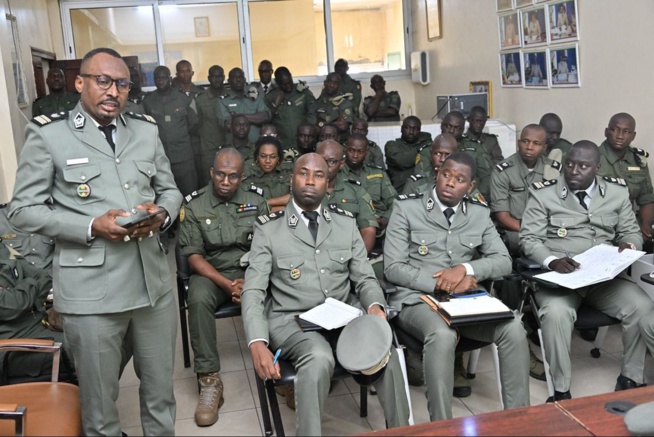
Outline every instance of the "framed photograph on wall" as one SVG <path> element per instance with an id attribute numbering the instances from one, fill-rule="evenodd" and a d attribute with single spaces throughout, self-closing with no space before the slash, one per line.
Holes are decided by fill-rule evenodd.
<path id="1" fill-rule="evenodd" d="M 195 35 L 197 37 L 210 37 L 209 19 L 208 17 L 194 17 Z"/>
<path id="2" fill-rule="evenodd" d="M 526 51 L 522 52 L 523 57 L 522 61 L 523 69 L 523 73 L 525 88 L 540 89 L 549 89 L 549 79 L 550 75 L 549 68 L 549 58 L 547 49 L 543 49 L 536 51 Z"/>
<path id="3" fill-rule="evenodd" d="M 547 34 L 546 7 L 540 7 L 533 9 L 525 10 L 521 11 L 522 34 L 522 46 L 526 48 L 531 47 L 539 46 L 547 44 Z"/>
<path id="4" fill-rule="evenodd" d="M 497 8 L 497 12 L 509 11 L 513 9 L 513 0 L 496 0 Z"/>
<path id="5" fill-rule="evenodd" d="M 492 81 L 471 81 L 469 84 L 469 91 L 472 93 L 487 93 L 488 97 L 488 117 L 492 118 Z"/>
<path id="6" fill-rule="evenodd" d="M 427 26 L 428 40 L 431 41 L 442 37 L 441 18 L 441 0 L 425 0 L 427 22 Z"/>
<path id="7" fill-rule="evenodd" d="M 514 12 L 498 16 L 498 22 L 500 41 L 500 50 L 520 47 L 520 20 L 518 12 Z"/>
<path id="8" fill-rule="evenodd" d="M 530 6 L 534 3 L 533 2 L 532 0 L 516 0 L 516 8 L 520 8 Z"/>
<path id="9" fill-rule="evenodd" d="M 559 2 L 548 5 L 549 23 L 549 28 L 548 32 L 549 42 L 554 43 L 578 40 L 579 36 L 577 5 L 576 0 L 566 0 L 568 1 Z"/>
<path id="10" fill-rule="evenodd" d="M 502 87 L 523 87 L 524 80 L 523 79 L 522 59 L 520 51 L 512 51 L 514 52 L 500 53 L 499 56 L 499 60 L 501 84 Z"/>
<path id="11" fill-rule="evenodd" d="M 562 47 L 550 48 L 550 55 L 551 85 L 553 88 L 566 87 L 580 87 L 580 72 L 579 67 L 578 44 Z"/>

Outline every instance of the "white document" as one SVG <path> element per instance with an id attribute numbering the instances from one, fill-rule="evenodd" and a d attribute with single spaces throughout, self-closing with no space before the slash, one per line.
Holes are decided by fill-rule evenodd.
<path id="1" fill-rule="evenodd" d="M 445 302 L 436 301 L 436 303 L 441 309 L 445 310 L 452 319 L 463 316 L 471 316 L 511 312 L 511 311 L 501 300 L 489 295 L 474 297 L 455 298 Z"/>
<path id="2" fill-rule="evenodd" d="M 304 320 L 320 326 L 328 330 L 336 329 L 345 326 L 351 321 L 360 316 L 363 315 L 363 311 L 360 309 L 332 298 L 328 297 L 324 303 L 298 316 Z"/>
<path id="3" fill-rule="evenodd" d="M 618 254 L 618 247 L 602 244 L 593 247 L 585 252 L 584 252 L 572 258 L 580 264 L 580 268 L 571 273 L 564 274 L 552 271 L 534 276 L 536 278 L 562 286 L 571 289 L 577 289 L 586 286 L 606 281 L 614 278 L 620 273 L 643 256 L 646 252 L 627 249 Z"/>

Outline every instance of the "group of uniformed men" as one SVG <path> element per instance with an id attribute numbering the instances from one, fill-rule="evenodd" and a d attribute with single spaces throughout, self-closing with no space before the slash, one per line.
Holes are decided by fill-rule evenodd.
<path id="1" fill-rule="evenodd" d="M 652 238 L 654 196 L 644 151 L 630 147 L 635 135 L 635 119 L 624 112 L 611 117 L 601 147 L 585 140 L 572 145 L 561 138 L 562 121 L 553 113 L 522 129 L 517 153 L 504 160 L 496 137 L 483 132 L 487 116 L 483 108 L 472 108 L 466 135 L 464 115 L 452 111 L 443 120 L 439 137 L 421 132 L 420 118 L 404 118 L 400 138 L 385 145 L 385 166 L 380 147 L 367 139 L 367 121 L 357 117 L 361 86 L 347 75 L 347 62 L 339 59 L 318 100 L 282 66 L 273 71 L 269 61 L 259 64 L 260 83 L 246 89 L 242 69 L 229 71 L 229 92 L 223 91 L 224 71 L 216 65 L 209 70 L 209 88 L 202 93 L 191 84 L 192 68 L 186 60 L 177 64 L 178 93 L 165 66 L 155 69 L 156 90 L 141 101 L 147 117 L 135 113 L 120 115 L 129 97 L 129 71 L 111 49 L 89 52 L 76 83 L 83 99 L 71 112 L 33 120 L 21 159 L 10 217 L 18 228 L 56 238 L 55 305 L 64 315 L 64 331 L 81 380 L 85 431 L 112 434 L 119 430 L 114 406 L 100 418 L 98 402 L 116 401 L 117 376 L 132 353 L 143 383 L 142 408 L 144 432 L 171 433 L 174 416 L 170 384 L 156 387 L 155 381 L 171 378 L 172 362 L 162 366 L 174 350 L 170 327 L 160 320 L 171 311 L 167 265 L 150 239 L 165 231 L 177 215 L 175 185 L 187 197 L 180 213 L 180 245 L 193 270 L 188 298 L 190 331 L 200 392 L 194 419 L 199 426 L 213 425 L 224 402 L 213 312 L 226 301 L 241 303 L 246 334 L 256 371 L 263 378 L 280 378 L 272 353 L 276 349 L 297 368 L 296 384 L 284 391 L 289 405 L 301 405 L 296 414 L 297 435 L 317 435 L 335 363 L 333 348 L 340 332 L 304 332 L 293 318 L 332 297 L 386 319 L 386 300 L 375 277 L 385 276 L 399 287 L 387 303 L 399 310 L 397 325 L 424 343 L 423 362 L 430 420 L 451 417 L 451 401 L 455 388 L 455 347 L 459 335 L 498 344 L 505 409 L 529 404 L 530 357 L 526 334 L 520 319 L 451 328 L 419 298 L 439 290 L 453 294 L 477 288 L 482 281 L 510 273 L 512 256 L 521 253 L 549 269 L 565 273 L 580 267 L 571 257 L 597 244 L 619 244 L 621 249 L 639 249 Z M 556 392 L 548 401 L 570 398 L 570 339 L 576 311 L 582 301 L 622 321 L 625 351 L 616 391 L 642 385 L 646 349 L 654 353 L 654 303 L 640 288 L 622 278 L 578 290 L 542 289 L 537 295 L 547 357 Z M 391 349 L 381 376 L 375 382 L 389 427 L 408 424 L 408 405 L 395 349 Z M 364 111 L 370 120 L 399 117 L 399 95 L 385 92 L 382 77 L 371 79 L 375 96 L 364 101 Z M 27 303 L 6 312 L 3 297 L 2 313 L 27 320 L 51 284 L 34 280 L 11 289 Z M 95 325 L 130 339 L 111 343 L 113 374 L 105 375 L 89 361 L 108 358 L 93 342 L 103 342 L 82 314 L 99 314 Z M 116 219 L 142 209 L 154 212 L 157 204 L 168 213 L 128 229 L 115 225 Z M 122 288 L 144 292 L 110 297 L 127 272 L 126 261 L 140 256 L 138 281 Z M 164 334 L 156 357 L 144 353 L 149 341 L 144 332 Z M 136 153 L 136 140 L 148 142 L 155 123 L 161 142 Z M 82 292 L 97 275 L 106 275 L 108 283 L 92 292 Z M 25 275 L 15 268 L 6 275 L 17 285 Z M 2 229 L 5 246 L 19 231 Z M 109 384 L 105 394 L 88 384 Z M 56 144 L 74 137 L 75 147 Z M 59 175 L 54 181 L 45 175 L 50 169 Z M 369 261 L 383 250 L 383 262 Z M 121 167 L 132 159 L 135 171 Z M 26 262 L 20 256 L 7 265 Z"/>

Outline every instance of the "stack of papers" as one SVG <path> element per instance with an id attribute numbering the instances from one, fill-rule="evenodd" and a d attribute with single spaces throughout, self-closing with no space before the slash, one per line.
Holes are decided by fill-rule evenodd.
<path id="1" fill-rule="evenodd" d="M 335 329 L 346 326 L 349 322 L 362 315 L 363 311 L 360 309 L 332 298 L 327 298 L 324 303 L 306 312 L 299 315 L 301 319 L 319 326 L 327 330 Z"/>
<path id="2" fill-rule="evenodd" d="M 449 325 L 453 326 L 485 322 L 513 318 L 514 314 L 503 302 L 492 296 L 486 294 L 481 296 L 461 298 L 453 298 L 448 301 L 441 302 L 428 295 L 421 296 L 421 299 L 427 303 L 432 309 L 440 314 Z"/>

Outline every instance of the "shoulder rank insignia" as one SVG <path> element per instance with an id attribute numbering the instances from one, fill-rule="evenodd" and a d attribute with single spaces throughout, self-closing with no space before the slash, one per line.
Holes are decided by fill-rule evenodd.
<path id="1" fill-rule="evenodd" d="M 466 196 L 464 199 L 468 202 L 472 204 L 488 207 L 488 204 L 486 203 L 484 198 L 480 194 L 478 195 L 470 196 Z"/>
<path id="2" fill-rule="evenodd" d="M 419 174 L 415 175 L 411 175 L 410 178 L 411 180 L 416 181 L 417 181 L 426 177 L 424 174 Z"/>
<path id="3" fill-rule="evenodd" d="M 69 118 L 68 117 L 68 111 L 63 111 L 57 113 L 51 114 L 47 116 L 46 115 L 42 115 L 32 118 L 31 121 L 38 126 L 42 127 L 53 122 Z"/>
<path id="4" fill-rule="evenodd" d="M 336 205 L 337 204 L 329 204 L 329 207 L 331 211 L 341 215 L 347 216 L 353 218 L 354 218 L 354 216 L 351 212 L 344 210 Z"/>
<path id="5" fill-rule="evenodd" d="M 532 183 L 531 186 L 533 189 L 538 190 L 549 186 L 553 186 L 556 185 L 557 181 L 556 179 L 550 179 L 552 180 L 548 180 Z"/>
<path id="6" fill-rule="evenodd" d="M 201 193 L 196 190 L 186 196 L 185 196 L 184 200 L 187 205 L 191 200 L 192 200 L 200 195 L 200 194 Z"/>
<path id="7" fill-rule="evenodd" d="M 383 170 L 383 167 L 372 164 L 366 164 L 367 167 L 374 168 L 379 170 Z"/>
<path id="8" fill-rule="evenodd" d="M 514 165 L 509 162 L 504 161 L 499 163 L 495 166 L 495 167 L 497 171 L 502 172 L 506 169 L 513 166 Z"/>
<path id="9" fill-rule="evenodd" d="M 632 149 L 635 153 L 644 157 L 647 158 L 649 157 L 649 153 L 646 151 L 642 149 L 638 148 L 632 148 Z"/>
<path id="10" fill-rule="evenodd" d="M 619 185 L 624 187 L 628 186 L 627 185 L 626 181 L 622 178 L 618 178 L 606 176 L 604 176 L 603 179 L 607 182 Z"/>
<path id="11" fill-rule="evenodd" d="M 361 186 L 361 182 L 357 180 L 353 179 L 347 179 L 347 183 L 348 182 L 355 185 Z"/>
<path id="12" fill-rule="evenodd" d="M 325 207 L 323 210 L 323 216 L 327 222 L 331 222 L 331 215 L 327 209 Z"/>
<path id="13" fill-rule="evenodd" d="M 140 114 L 130 111 L 123 113 L 127 116 L 133 119 L 135 119 L 149 122 L 156 125 L 156 121 L 152 116 L 145 114 Z"/>
<path id="14" fill-rule="evenodd" d="M 264 215 L 257 217 L 257 221 L 262 225 L 274 220 L 281 218 L 285 213 L 284 209 L 270 214 Z"/>
<path id="15" fill-rule="evenodd" d="M 420 199 L 423 195 L 423 193 L 410 193 L 408 194 L 401 194 L 397 196 L 397 200 Z"/>
<path id="16" fill-rule="evenodd" d="M 552 160 L 551 167 L 555 169 L 560 171 L 561 169 L 561 163 L 555 160 Z"/>
<path id="17" fill-rule="evenodd" d="M 261 196 L 265 195 L 264 194 L 264 190 L 261 188 L 254 185 L 251 185 L 249 189 L 250 192 L 256 193 Z"/>

